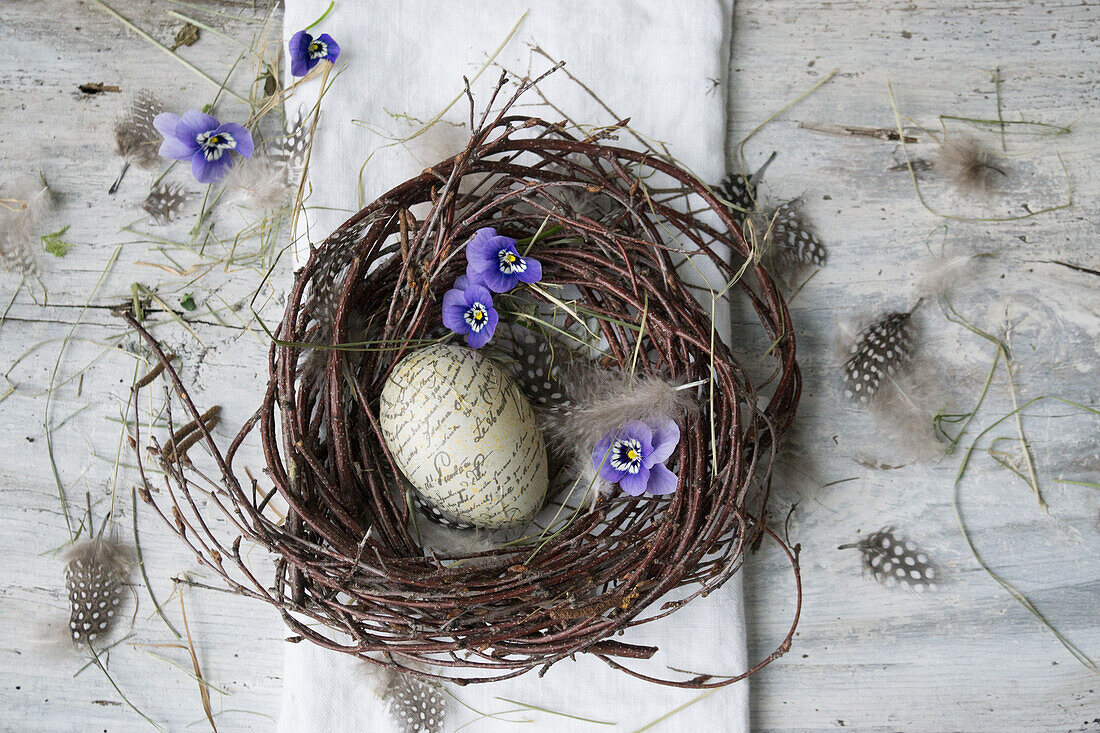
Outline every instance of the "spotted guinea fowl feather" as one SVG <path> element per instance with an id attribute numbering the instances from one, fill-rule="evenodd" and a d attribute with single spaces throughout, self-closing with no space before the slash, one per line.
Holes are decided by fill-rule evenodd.
<path id="1" fill-rule="evenodd" d="M 769 246 L 769 250 L 784 270 L 790 271 L 804 265 L 818 267 L 825 266 L 827 258 L 827 249 L 803 214 L 799 201 L 796 199 L 782 204 L 767 216 L 763 225 L 767 233 L 766 242 Z"/>
<path id="2" fill-rule="evenodd" d="M 149 214 L 158 224 L 165 224 L 175 219 L 180 215 L 182 208 L 188 197 L 188 193 L 181 185 L 169 182 L 156 184 L 150 189 L 149 193 L 141 204 L 141 208 Z"/>
<path id="3" fill-rule="evenodd" d="M 739 222 L 744 220 L 748 214 L 758 209 L 758 202 L 757 187 L 766 169 L 778 155 L 774 152 L 755 173 L 747 175 L 742 173 L 727 173 L 718 186 L 717 191 L 728 203 L 733 205 L 733 214 Z"/>
<path id="4" fill-rule="evenodd" d="M 155 94 L 148 90 L 140 90 L 132 99 L 128 110 L 116 123 L 114 130 L 115 147 L 116 153 L 124 159 L 124 164 L 118 176 L 107 192 L 112 194 L 116 192 L 128 168 L 132 164 L 141 167 L 150 167 L 156 164 L 159 159 L 159 148 L 162 138 L 154 125 L 155 117 L 166 110 L 164 105 Z"/>
<path id="5" fill-rule="evenodd" d="M 447 701 L 439 684 L 430 682 L 413 675 L 405 673 L 393 673 L 387 695 L 390 714 L 398 725 L 398 730 L 402 733 L 438 733 L 442 731 L 446 718 Z"/>
<path id="6" fill-rule="evenodd" d="M 79 644 L 90 643 L 109 633 L 116 619 L 129 566 L 128 554 L 122 547 L 101 537 L 77 543 L 70 551 L 65 573 L 70 609 L 70 635 L 73 642 Z"/>
<path id="7" fill-rule="evenodd" d="M 845 364 L 843 377 L 845 397 L 863 404 L 869 403 L 881 386 L 885 378 L 891 376 L 908 363 L 912 353 L 913 332 L 910 312 L 893 312 L 861 331 L 851 349 L 849 357 Z"/>
<path id="8" fill-rule="evenodd" d="M 878 582 L 887 585 L 904 585 L 917 592 L 934 591 L 942 581 L 942 573 L 939 567 L 924 550 L 909 540 L 892 526 L 887 526 L 854 543 L 840 545 L 837 549 L 856 549 L 860 551 L 864 570 Z"/>

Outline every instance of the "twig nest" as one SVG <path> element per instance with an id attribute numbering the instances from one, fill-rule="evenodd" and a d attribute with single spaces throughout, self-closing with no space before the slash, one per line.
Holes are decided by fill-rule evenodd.
<path id="1" fill-rule="evenodd" d="M 387 378 L 380 397 L 379 420 L 382 434 L 397 467 L 424 499 L 452 524 L 467 524 L 477 528 L 496 529 L 530 522 L 543 503 L 547 487 L 547 456 L 544 440 L 530 405 L 510 375 L 491 359 L 468 348 L 441 343 L 422 348 L 401 359 Z"/>
<path id="2" fill-rule="evenodd" d="M 632 150 L 512 111 L 518 93 L 495 115 L 486 114 L 463 152 L 396 186 L 347 221 L 312 253 L 296 278 L 269 354 L 270 380 L 262 406 L 226 449 L 218 445 L 202 424 L 199 430 L 222 479 L 217 484 L 185 475 L 186 466 L 160 459 L 173 487 L 172 506 L 157 506 L 169 524 L 234 591 L 274 604 L 297 637 L 374 663 L 465 684 L 505 679 L 589 654 L 628 674 L 676 687 L 717 687 L 740 679 L 674 671 L 650 662 L 651 675 L 635 669 L 658 650 L 618 639 L 640 624 L 655 622 L 718 588 L 740 569 L 745 550 L 767 533 L 785 550 L 797 574 L 797 550 L 788 549 L 764 523 L 774 451 L 794 416 L 801 389 L 793 322 L 768 270 L 758 265 L 733 215 L 706 184 L 659 150 Z M 679 479 L 673 494 L 632 496 L 617 488 L 584 501 L 585 489 L 559 494 L 549 520 L 503 546 L 442 556 L 425 548 L 413 529 L 413 497 L 401 489 L 402 473 L 439 507 L 457 517 L 480 511 L 475 491 L 498 492 L 490 469 L 478 487 L 440 473 L 432 457 L 457 459 L 448 444 L 467 440 L 460 453 L 500 455 L 502 471 L 524 450 L 508 484 L 522 491 L 480 521 L 500 522 L 524 516 L 546 491 L 541 437 L 528 431 L 530 410 L 490 363 L 457 346 L 424 346 L 455 337 L 455 319 L 444 314 L 447 296 L 470 266 L 468 242 L 489 227 L 518 244 L 542 265 L 540 284 L 492 294 L 500 316 L 568 343 L 576 358 L 632 387 L 664 381 L 702 407 L 680 415 L 680 440 L 667 462 Z M 755 378 L 743 369 L 713 323 L 713 312 L 729 307 L 754 316 L 769 350 L 753 357 Z M 265 486 L 260 491 L 234 463 L 239 445 L 255 435 L 265 451 Z M 276 559 L 275 580 L 252 568 L 239 548 L 242 538 L 268 549 Z M 475 373 L 498 386 L 490 404 L 473 406 L 461 399 Z M 486 343 L 476 345 L 507 362 L 518 363 L 519 353 L 502 338 Z M 165 365 L 187 414 L 196 421 L 201 415 L 172 366 Z M 157 356 L 166 359 L 155 340 L 132 318 L 128 319 Z M 755 671 L 790 648 L 794 625 L 784 641 Z M 267 498 L 277 495 L 288 511 L 276 517 Z M 405 410 L 423 411 L 424 420 L 403 422 Z M 496 409 L 498 423 L 480 419 Z"/>

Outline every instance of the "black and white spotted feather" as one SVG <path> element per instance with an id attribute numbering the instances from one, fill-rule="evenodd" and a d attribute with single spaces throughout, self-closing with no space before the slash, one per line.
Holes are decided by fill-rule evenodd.
<path id="1" fill-rule="evenodd" d="M 918 592 L 935 591 L 943 580 L 940 568 L 925 551 L 896 530 L 892 525 L 871 534 L 857 542 L 839 546 L 838 549 L 856 549 L 860 551 L 864 571 L 868 573 L 878 582 L 885 585 L 902 585 Z"/>
<path id="2" fill-rule="evenodd" d="M 416 489 L 410 489 L 410 493 L 414 504 L 421 514 L 431 521 L 451 529 L 466 530 L 475 529 L 474 525 L 460 521 L 438 509 L 431 501 L 422 495 Z"/>
<path id="3" fill-rule="evenodd" d="M 446 718 L 447 701 L 440 685 L 406 673 L 393 673 L 387 693 L 388 709 L 391 716 L 398 725 L 399 733 L 440 733 L 443 729 Z"/>
<path id="4" fill-rule="evenodd" d="M 912 354 L 913 342 L 912 312 L 893 312 L 861 331 L 851 349 L 843 370 L 844 393 L 847 398 L 862 404 L 868 404 L 878 391 L 886 378 L 895 374 L 909 362 Z"/>
<path id="5" fill-rule="evenodd" d="M 127 111 L 117 122 L 114 129 L 115 151 L 125 161 L 117 178 L 109 189 L 109 193 L 115 193 L 130 164 L 140 167 L 151 167 L 159 161 L 159 147 L 163 138 L 154 126 L 154 119 L 166 109 L 154 93 L 148 90 L 140 90 L 133 98 Z"/>
<path id="6" fill-rule="evenodd" d="M 270 151 L 272 159 L 285 165 L 287 170 L 293 172 L 299 171 L 305 162 L 305 158 L 308 148 L 309 140 L 306 109 L 302 107 L 293 120 L 288 118 L 284 130 L 284 136 L 274 142 Z"/>
<path id="7" fill-rule="evenodd" d="M 761 167 L 753 174 L 734 173 L 730 172 L 724 177 L 717 188 L 717 192 L 728 202 L 733 205 L 732 211 L 736 219 L 741 222 L 751 213 L 759 209 L 758 185 L 766 169 L 777 156 L 777 152 L 773 152 Z"/>
<path id="8" fill-rule="evenodd" d="M 803 213 L 798 198 L 782 204 L 772 211 L 765 214 L 760 225 L 765 233 L 765 244 L 768 257 L 785 272 L 791 272 L 802 266 L 823 267 L 826 263 L 828 254 L 826 248 Z"/>
<path id="9" fill-rule="evenodd" d="M 183 186 L 172 182 L 155 184 L 151 189 L 140 207 L 149 214 L 158 224 L 164 224 L 178 218 L 188 197 L 188 193 Z"/>
<path id="10" fill-rule="evenodd" d="M 72 641 L 77 644 L 89 644 L 109 633 L 117 618 L 130 565 L 128 553 L 120 546 L 101 537 L 76 544 L 71 550 L 65 572 L 70 610 L 69 630 Z"/>
<path id="11" fill-rule="evenodd" d="M 511 372 L 521 391 L 537 409 L 559 408 L 570 404 L 562 378 L 563 364 L 572 357 L 563 346 L 555 345 L 545 338 L 531 330 L 513 325 L 510 330 L 510 341 L 507 348 L 515 359 L 511 364 Z"/>

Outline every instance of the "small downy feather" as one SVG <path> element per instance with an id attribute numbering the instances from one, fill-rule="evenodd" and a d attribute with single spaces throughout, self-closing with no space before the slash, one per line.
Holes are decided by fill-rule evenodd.
<path id="1" fill-rule="evenodd" d="M 165 107 L 151 91 L 141 90 L 134 96 L 126 113 L 117 121 L 114 129 L 115 151 L 125 161 L 119 174 L 109 190 L 112 194 L 116 192 L 128 168 L 132 164 L 141 167 L 151 167 L 159 161 L 159 148 L 162 138 L 154 126 L 154 120 L 157 115 L 165 111 Z"/>
<path id="2" fill-rule="evenodd" d="M 892 526 L 888 526 L 854 543 L 840 545 L 837 549 L 856 549 L 860 551 L 864 571 L 868 573 L 878 582 L 885 585 L 903 585 L 917 592 L 935 591 L 942 581 L 940 568 L 927 553 L 900 533 Z"/>
<path id="3" fill-rule="evenodd" d="M 89 644 L 109 633 L 117 617 L 130 565 L 129 556 L 124 548 L 102 537 L 77 543 L 69 552 L 65 573 L 70 609 L 69 629 L 72 641 L 76 644 Z"/>
<path id="4" fill-rule="evenodd" d="M 987 195 L 992 192 L 1006 175 L 995 155 L 974 137 L 964 136 L 944 139 L 940 146 L 937 161 L 937 165 L 954 184 L 960 193 L 969 194 Z"/>
<path id="5" fill-rule="evenodd" d="M 673 419 L 680 425 L 683 417 L 699 408 L 692 391 L 655 376 L 637 377 L 588 365 L 572 364 L 562 370 L 562 383 L 565 388 L 566 403 L 536 411 L 536 417 L 545 438 L 552 464 L 556 462 L 562 468 L 550 477 L 557 488 L 582 489 L 590 493 L 593 508 L 600 496 L 610 485 L 598 476 L 592 464 L 591 453 L 593 446 L 604 436 L 617 430 L 631 420 Z"/>
<path id="6" fill-rule="evenodd" d="M 777 157 L 777 152 L 773 152 L 761 167 L 754 173 L 750 175 L 730 172 L 723 178 L 716 190 L 719 195 L 733 206 L 732 211 L 735 217 L 740 223 L 752 212 L 756 211 L 759 207 L 758 186 L 767 168 Z"/>
<path id="7" fill-rule="evenodd" d="M 571 365 L 561 373 L 568 403 L 539 411 L 541 427 L 550 448 L 564 455 L 579 451 L 590 459 L 591 447 L 606 435 L 620 428 L 628 421 L 670 418 L 677 421 L 697 406 L 691 391 L 654 376 L 632 376 L 615 371 L 598 369 L 591 366 Z"/>
<path id="8" fill-rule="evenodd" d="M 157 223 L 162 224 L 168 223 L 178 217 L 188 197 L 187 191 L 181 185 L 173 183 L 159 183 L 154 185 L 140 207 L 149 214 Z"/>
<path id="9" fill-rule="evenodd" d="M 40 249 L 39 228 L 53 204 L 53 194 L 43 180 L 32 184 L 22 184 L 5 190 L 0 196 L 0 261 L 6 269 L 30 276 L 38 275 L 37 253 Z"/>
<path id="10" fill-rule="evenodd" d="M 264 154 L 260 154 L 231 168 L 223 181 L 231 201 L 237 201 L 251 208 L 262 210 L 276 210 L 285 205 L 293 192 L 292 175 L 288 164 L 275 157 Z"/>
<path id="11" fill-rule="evenodd" d="M 862 330 L 851 348 L 849 357 L 843 368 L 844 393 L 847 398 L 863 404 L 869 403 L 879 389 L 885 378 L 893 375 L 909 362 L 912 350 L 913 332 L 911 312 L 897 312 L 891 313 Z"/>
<path id="12" fill-rule="evenodd" d="M 406 673 L 394 672 L 387 693 L 390 714 L 398 726 L 399 733 L 441 733 L 446 720 L 447 700 L 439 684 L 424 680 L 417 676 Z"/>

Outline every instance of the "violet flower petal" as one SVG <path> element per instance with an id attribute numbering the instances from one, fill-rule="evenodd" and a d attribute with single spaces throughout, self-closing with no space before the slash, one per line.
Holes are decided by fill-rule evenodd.
<path id="1" fill-rule="evenodd" d="M 611 483 L 617 483 L 626 473 L 625 471 L 616 469 L 611 465 L 611 446 L 613 442 L 613 436 L 610 434 L 602 439 L 593 447 L 592 454 L 592 458 L 593 468 L 597 470 L 600 478 Z"/>
<path id="2" fill-rule="evenodd" d="M 637 474 L 625 474 L 618 482 L 621 489 L 630 496 L 639 496 L 646 492 L 651 471 L 643 466 L 639 470 Z"/>
<path id="3" fill-rule="evenodd" d="M 340 47 L 334 39 L 328 34 L 322 34 L 316 39 L 326 44 L 327 53 L 324 59 L 330 62 L 335 62 L 340 53 Z"/>
<path id="4" fill-rule="evenodd" d="M 153 123 L 155 128 L 159 133 L 166 138 L 175 137 L 180 117 L 174 113 L 164 112 L 155 116 Z"/>
<path id="5" fill-rule="evenodd" d="M 162 157 L 178 160 L 189 160 L 198 151 L 197 144 L 194 146 L 189 146 L 183 141 L 174 137 L 166 137 L 161 144 L 157 153 Z"/>
<path id="6" fill-rule="evenodd" d="M 472 282 L 477 282 L 492 291 L 498 293 L 502 293 L 510 291 L 515 285 L 518 279 L 515 275 L 508 275 L 500 272 L 498 268 L 492 266 L 481 271 L 473 273 L 468 272 Z"/>
<path id="7" fill-rule="evenodd" d="M 214 134 L 227 133 L 235 140 L 237 146 L 232 150 L 246 158 L 250 158 L 254 150 L 254 144 L 250 131 L 246 128 L 236 123 L 222 123 L 214 132 Z"/>
<path id="8" fill-rule="evenodd" d="M 540 262 L 532 257 L 524 256 L 523 259 L 527 266 L 526 271 L 520 274 L 518 278 L 520 282 L 527 283 L 535 283 L 541 281 L 542 277 L 542 267 Z"/>
<path id="9" fill-rule="evenodd" d="M 641 443 L 643 457 L 650 452 L 652 448 L 653 438 L 652 430 L 649 425 L 642 421 L 637 420 L 633 420 L 626 423 L 619 432 L 618 438 L 625 438 L 634 439 Z"/>
<path id="10" fill-rule="evenodd" d="M 442 319 L 445 326 L 453 332 L 461 334 L 468 333 L 470 329 L 464 318 L 464 314 L 468 306 L 462 290 L 458 289 L 451 289 L 444 294 L 442 304 Z"/>
<path id="11" fill-rule="evenodd" d="M 673 493 L 677 490 L 678 484 L 678 476 L 672 472 L 662 463 L 656 463 L 649 471 L 648 483 L 645 490 L 649 494 L 657 496 L 665 495 Z"/>
<path id="12" fill-rule="evenodd" d="M 676 422 L 670 419 L 666 419 L 655 425 L 652 440 L 652 449 L 645 457 L 644 465 L 651 467 L 657 464 L 663 464 L 673 453 L 680 440 L 680 431 Z"/>
<path id="13" fill-rule="evenodd" d="M 196 148 L 198 145 L 196 139 L 200 134 L 212 131 L 219 127 L 219 121 L 214 117 L 196 110 L 189 110 L 180 116 L 174 135 L 184 142 L 196 141 Z"/>
<path id="14" fill-rule="evenodd" d="M 203 153 L 199 152 L 194 154 L 192 161 L 192 172 L 196 179 L 200 183 L 210 183 L 221 179 L 227 170 L 231 166 L 231 162 L 227 155 L 217 160 L 207 161 Z"/>
<path id="15" fill-rule="evenodd" d="M 292 36 L 288 44 L 288 49 L 291 62 L 291 75 L 297 77 L 305 76 L 316 63 L 311 63 L 308 49 L 310 44 L 313 40 L 311 36 L 303 30 L 296 33 Z"/>

